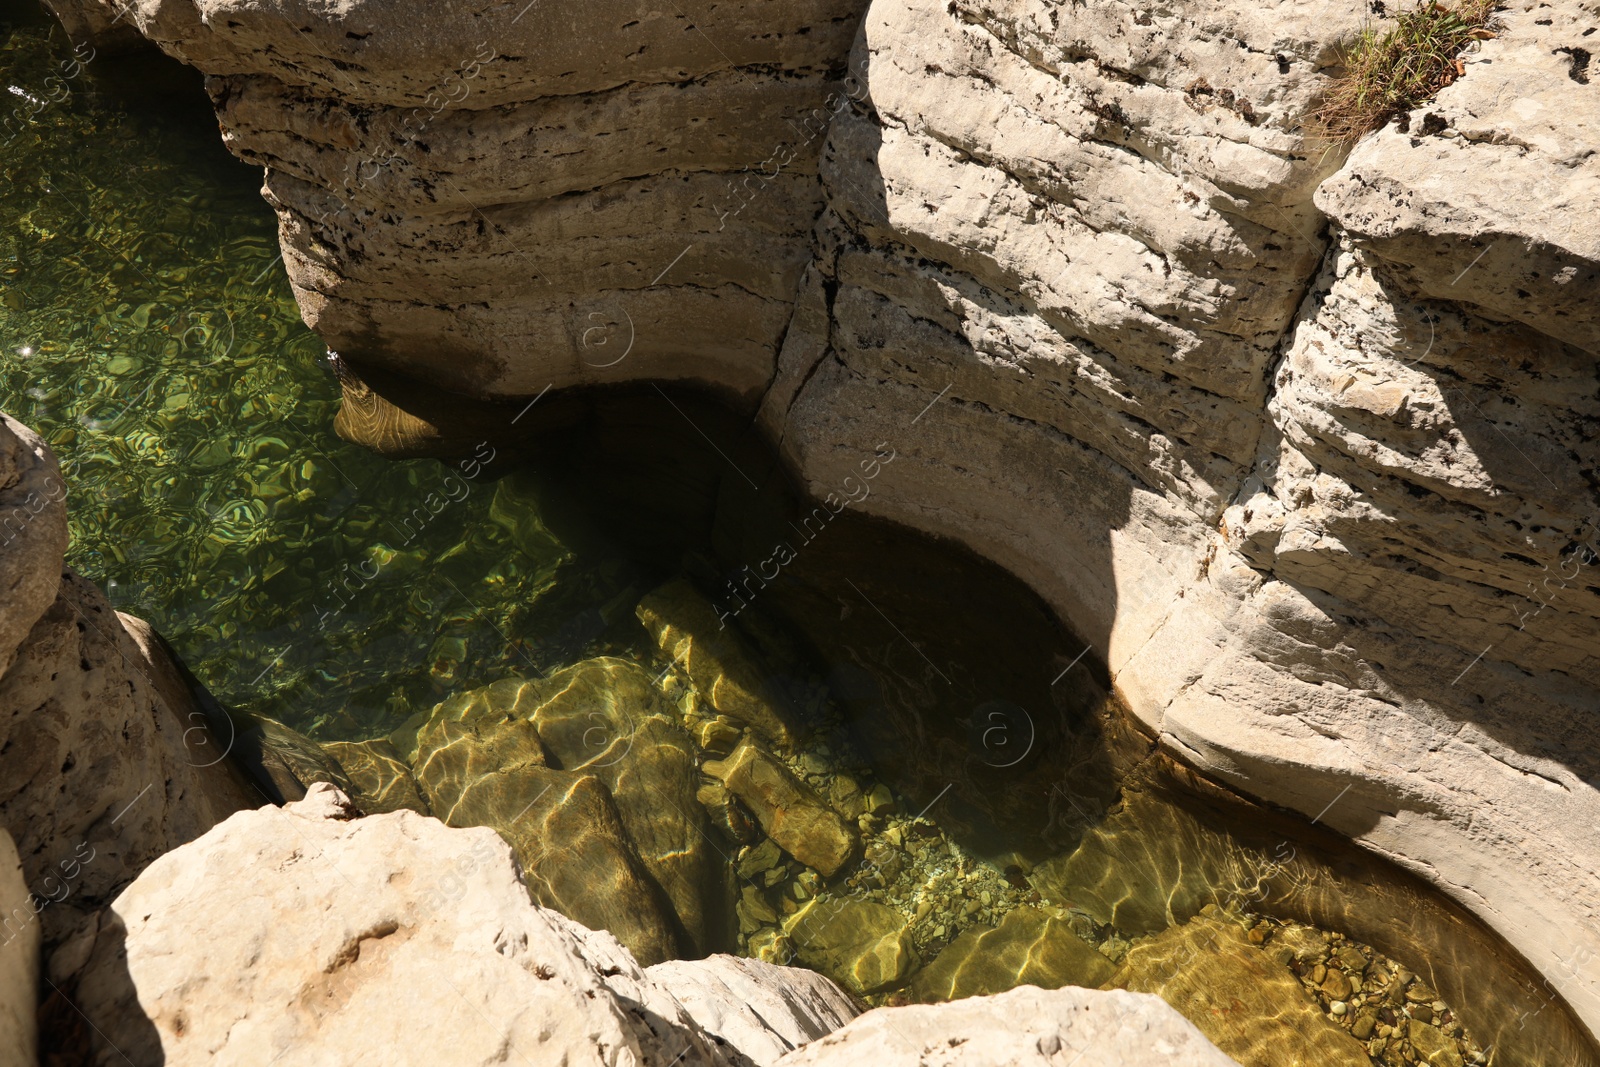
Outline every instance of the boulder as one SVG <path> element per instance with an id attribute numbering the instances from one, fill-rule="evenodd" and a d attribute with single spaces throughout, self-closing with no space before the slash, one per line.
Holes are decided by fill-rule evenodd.
<path id="1" fill-rule="evenodd" d="M 758 1067 L 769 1067 L 783 1055 L 833 1031 L 860 1014 L 855 1004 L 826 977 L 806 970 L 777 966 L 763 961 L 720 954 L 702 960 L 665 962 L 645 969 L 646 977 L 671 993 L 703 1031 L 737 1051 Z"/>
<path id="2" fill-rule="evenodd" d="M 628 847 L 667 899 L 688 942 L 685 951 L 700 955 L 721 946 L 716 915 L 723 910 L 722 859 L 709 838 L 711 824 L 697 795 L 701 782 L 693 742 L 658 695 L 648 671 L 626 660 L 604 657 L 579 663 L 539 680 L 506 679 L 442 702 L 420 734 L 465 723 L 473 728 L 463 737 L 517 739 L 504 758 L 539 762 L 554 772 L 590 775 L 604 787 L 624 831 Z M 417 765 L 441 790 L 440 775 L 460 777 L 459 760 L 450 771 L 420 750 L 444 752 L 438 737 L 418 748 Z M 480 753 L 474 774 L 482 774 L 489 766 Z M 632 946 L 642 959 L 649 955 L 641 946 Z"/>
<path id="3" fill-rule="evenodd" d="M 264 799 L 232 770 L 225 742 L 194 709 L 189 691 L 168 685 L 172 670 L 159 646 L 143 646 L 97 588 L 69 570 L 61 573 L 56 600 L 28 633 L 0 687 L 0 801 L 0 825 L 13 833 L 30 884 L 50 903 L 40 915 L 47 943 L 59 937 L 83 912 L 103 905 L 154 858 L 204 832 L 228 815 Z"/>
<path id="4" fill-rule="evenodd" d="M 1108 985 L 1159 996 L 1196 1025 L 1214 1044 L 1245 1067 L 1371 1067 L 1364 1047 L 1322 1012 L 1321 1007 L 1280 959 L 1249 941 L 1242 926 L 1212 906 L 1205 914 L 1132 946 Z"/>
<path id="5" fill-rule="evenodd" d="M 850 898 L 834 900 L 813 899 L 786 922 L 784 931 L 794 958 L 827 976 L 855 995 L 868 995 L 900 987 L 919 965 L 906 918 L 893 908 L 859 899 Z"/>
<path id="6" fill-rule="evenodd" d="M 1053 989 L 1068 985 L 1095 988 L 1104 985 L 1116 969 L 1095 947 L 1075 935 L 1066 920 L 1036 908 L 1022 907 L 1009 912 L 996 927 L 973 927 L 965 930 L 916 975 L 910 993 L 917 1001 L 934 1002 L 996 994 L 1024 985 Z"/>
<path id="7" fill-rule="evenodd" d="M 699 955 L 711 950 L 712 915 L 725 907 L 720 890 L 722 858 L 708 838 L 711 823 L 697 797 L 700 781 L 693 741 L 660 698 L 649 673 L 636 664 L 616 658 L 600 658 L 559 671 L 521 692 L 517 713 L 531 716 L 546 750 L 558 767 L 592 774 L 607 785 L 629 839 L 649 874 L 663 888 L 691 941 L 690 950 Z"/>
<path id="8" fill-rule="evenodd" d="M 455 830 L 409 811 L 353 819 L 354 806 L 331 785 L 318 782 L 300 802 L 239 813 L 193 843 L 157 859 L 79 938 L 58 951 L 52 980 L 75 983 L 74 999 L 94 1028 L 95 1063 L 273 1063 L 278 1067 L 334 1063 L 379 1062 L 469 1065 L 510 1062 L 609 1065 L 632 1063 L 722 1065 L 730 1062 L 669 994 L 650 980 L 612 935 L 586 929 L 529 901 L 509 848 L 489 829 Z"/>
<path id="9" fill-rule="evenodd" d="M 779 761 L 746 738 L 725 760 L 707 762 L 702 769 L 721 780 L 728 791 L 741 799 L 770 838 L 801 863 L 815 868 L 828 878 L 835 874 L 853 855 L 859 843 L 855 831 L 810 788 Z"/>
<path id="10" fill-rule="evenodd" d="M 655 590 L 640 600 L 635 613 L 662 652 L 684 668 L 700 694 L 717 712 L 750 728 L 769 745 L 786 752 L 796 739 L 799 728 L 787 711 L 771 697 L 758 667 L 715 607 L 689 581 L 677 580 Z"/>
<path id="11" fill-rule="evenodd" d="M 1070 987 L 1052 991 L 1026 987 L 995 996 L 978 997 L 942 1004 L 875 1009 L 778 1061 L 784 1067 L 1074 1067 L 1238 1067 L 1192 1024 L 1155 997 L 1120 991 L 1099 991 Z"/>
<path id="12" fill-rule="evenodd" d="M 21 862 L 9 833 L 0 827 L 0 1062 L 19 1065 L 31 1065 L 37 1062 L 37 1032 L 35 1018 L 39 988 L 41 927 L 37 919 L 39 902 L 26 883 Z M 839 1020 L 853 1016 L 853 1011 Z"/>

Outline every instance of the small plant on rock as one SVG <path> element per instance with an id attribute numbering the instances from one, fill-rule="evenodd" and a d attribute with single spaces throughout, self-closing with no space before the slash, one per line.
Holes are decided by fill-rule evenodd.
<path id="1" fill-rule="evenodd" d="M 1450 8 L 1431 0 L 1414 9 L 1398 14 L 1389 30 L 1372 27 L 1365 29 L 1345 58 L 1345 72 L 1330 90 L 1312 119 L 1315 131 L 1334 143 L 1350 143 L 1428 100 L 1465 72 L 1459 53 L 1473 41 L 1495 37 L 1488 25 L 1498 0 L 1462 0 Z"/>

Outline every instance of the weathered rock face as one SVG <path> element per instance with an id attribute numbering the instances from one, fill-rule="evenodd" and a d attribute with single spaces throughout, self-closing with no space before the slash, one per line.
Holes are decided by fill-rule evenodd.
<path id="1" fill-rule="evenodd" d="M 1071 988 L 1049 991 L 1026 986 L 998 996 L 974 998 L 936 1006 L 918 1006 L 877 1009 L 778 1061 L 785 1067 L 1044 1067 L 1155 1067 L 1234 1067 L 1235 1062 L 1209 1042 L 1193 1025 L 1150 996 L 1117 990 L 1108 992 Z"/>
<path id="2" fill-rule="evenodd" d="M 0 1059 L 7 1063 L 32 1064 L 37 1061 L 37 1040 L 35 1013 L 37 1003 L 40 948 L 40 925 L 36 920 L 36 899 L 29 889 L 15 845 L 8 833 L 0 827 Z"/>
<path id="3" fill-rule="evenodd" d="M 328 783 L 316 783 L 302 802 L 239 813 L 190 846 L 177 849 L 150 866 L 84 934 L 63 946 L 52 962 L 54 982 L 76 981 L 75 1001 L 95 1027 L 97 1062 L 121 1062 L 117 1050 L 139 1063 L 269 1062 L 307 1064 L 375 1059 L 460 1065 L 496 1062 L 516 1049 L 531 1063 L 728 1062 L 667 992 L 650 981 L 611 934 L 590 931 L 530 903 L 507 846 L 489 829 L 454 830 L 408 811 L 353 820 L 350 802 Z"/>
<path id="4" fill-rule="evenodd" d="M 884 446 L 896 450 L 861 509 L 963 542 L 1029 581 L 1104 658 L 1124 699 L 1169 750 L 1260 797 L 1300 809 L 1419 872 L 1503 932 L 1591 1026 L 1600 1029 L 1600 847 L 1586 830 L 1600 817 L 1600 763 L 1586 719 L 1600 702 L 1596 379 L 1600 88 L 1586 61 L 1600 14 L 1591 0 L 1518 0 L 1436 101 L 1342 157 L 1298 132 L 1370 7 L 1362 1 L 1067 5 L 1034 0 L 872 0 L 846 59 L 859 5 L 808 3 L 647 16 L 557 3 L 438 12 L 371 0 L 317 12 L 186 0 L 142 0 L 134 14 L 146 35 L 209 73 L 229 144 L 262 165 L 306 319 L 358 360 L 483 396 L 532 397 L 546 386 L 639 379 L 698 380 L 760 405 L 761 425 L 820 497 Z"/>
<path id="5" fill-rule="evenodd" d="M 647 978 L 668 990 L 706 1032 L 728 1044 L 760 1067 L 767 1067 L 788 1052 L 829 1033 L 859 1015 L 857 1007 L 828 978 L 799 968 L 781 967 L 755 959 L 718 955 L 695 961 L 668 961 L 646 969 Z"/>
<path id="6" fill-rule="evenodd" d="M 36 435 L 0 415 L 0 485 L 6 507 L 0 516 L 10 541 L 0 544 L 0 579 L 7 587 L 0 608 L 0 755 L 0 824 L 14 836 L 29 889 L 44 906 L 34 915 L 48 944 L 72 926 L 84 912 L 102 906 L 157 856 L 199 835 L 235 810 L 261 802 L 226 761 L 229 738 L 217 736 L 166 655 L 142 621 L 116 613 L 97 588 L 62 565 L 66 542 L 66 496 L 54 458 Z"/>

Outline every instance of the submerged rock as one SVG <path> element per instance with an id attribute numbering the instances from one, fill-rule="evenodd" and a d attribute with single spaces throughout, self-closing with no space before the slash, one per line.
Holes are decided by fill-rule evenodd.
<path id="1" fill-rule="evenodd" d="M 1073 905 L 1130 936 L 1153 934 L 1189 920 L 1208 904 L 1240 898 L 1253 882 L 1250 861 L 1224 835 L 1205 826 L 1183 807 L 1142 789 L 1126 789 L 1120 807 L 1086 832 L 1074 851 L 1037 865 L 1027 880 L 1047 899 L 1063 906 Z"/>
<path id="2" fill-rule="evenodd" d="M 795 957 L 860 996 L 898 988 L 919 965 L 905 918 L 892 908 L 858 899 L 815 900 L 799 910 L 789 921 L 784 929 Z"/>
<path id="3" fill-rule="evenodd" d="M 1094 947 L 1074 934 L 1066 921 L 1036 908 L 1018 908 L 1007 914 L 998 927 L 973 927 L 963 932 L 916 976 L 911 993 L 914 1000 L 933 1002 L 1000 993 L 1025 984 L 1051 990 L 1068 985 L 1095 988 L 1105 984 L 1116 968 Z"/>
<path id="4" fill-rule="evenodd" d="M 417 773 L 437 783 L 449 778 L 453 786 L 429 785 L 430 789 L 459 792 L 472 776 L 493 772 L 494 758 L 508 761 L 503 774 L 526 762 L 547 769 L 535 777 L 543 783 L 555 782 L 561 774 L 591 776 L 605 791 L 622 829 L 621 842 L 637 859 L 649 881 L 663 892 L 687 941 L 684 951 L 702 954 L 722 947 L 720 913 L 727 910 L 720 877 L 721 857 L 709 840 L 711 824 L 697 796 L 701 782 L 692 741 L 659 699 L 649 673 L 634 663 L 606 656 L 575 665 L 538 680 L 506 679 L 444 701 L 417 734 Z M 467 771 L 456 756 L 443 755 L 453 735 L 474 740 L 473 769 Z"/>
<path id="5" fill-rule="evenodd" d="M 697 689 L 719 713 L 748 726 L 773 747 L 786 752 L 797 738 L 798 727 L 767 691 L 760 672 L 736 636 L 719 618 L 716 609 L 688 581 L 678 580 L 659 587 L 638 602 L 637 615 L 660 649 L 686 670 Z"/>
<path id="6" fill-rule="evenodd" d="M 1371 1067 L 1363 1046 L 1326 1016 L 1281 959 L 1250 942 L 1241 926 L 1210 907 L 1207 913 L 1132 946 L 1108 985 L 1158 995 L 1193 1022 L 1207 1037 L 1244 1067 Z"/>
<path id="7" fill-rule="evenodd" d="M 534 900 L 590 927 L 610 930 L 646 965 L 683 955 L 677 924 L 662 893 L 636 857 L 607 787 L 595 776 L 548 767 L 535 725 L 526 719 L 474 722 L 442 717 L 420 730 L 416 777 L 433 811 L 451 827 L 487 826 L 497 830 L 516 852 Z"/>
<path id="8" fill-rule="evenodd" d="M 724 760 L 705 763 L 704 770 L 720 779 L 729 791 L 738 796 L 749 808 L 767 835 L 794 858 L 831 878 L 850 858 L 858 845 L 857 834 L 811 788 L 797 778 L 788 768 L 747 739 Z"/>
<path id="9" fill-rule="evenodd" d="M 329 742 L 322 746 L 344 772 L 355 791 L 351 796 L 364 812 L 378 814 L 407 809 L 426 815 L 431 813 L 419 791 L 410 769 L 393 745 L 383 738 L 361 742 Z"/>
<path id="10" fill-rule="evenodd" d="M 647 671 L 629 661 L 607 657 L 581 663 L 525 687 L 519 694 L 518 714 L 530 715 L 555 765 L 592 774 L 608 786 L 628 836 L 645 867 L 667 895 L 697 954 L 712 951 L 713 912 L 725 909 L 718 876 L 722 859 L 708 839 L 710 823 L 696 796 L 700 783 L 694 744 L 686 731 L 669 715 Z"/>
<path id="11" fill-rule="evenodd" d="M 274 801 L 281 803 L 302 799 L 312 784 L 322 781 L 334 785 L 347 795 L 354 795 L 357 791 L 340 764 L 316 742 L 281 722 L 262 716 L 235 715 L 235 720 L 241 727 L 234 754 L 259 780 L 265 778 L 264 788 Z"/>
<path id="12" fill-rule="evenodd" d="M 1100 991 L 1069 987 L 1051 991 L 1023 987 L 997 996 L 971 998 L 946 1004 L 882 1008 L 870 1012 L 780 1061 L 786 1067 L 1113 1067 L 1239 1067 L 1193 1025 L 1155 997 L 1120 991 Z"/>

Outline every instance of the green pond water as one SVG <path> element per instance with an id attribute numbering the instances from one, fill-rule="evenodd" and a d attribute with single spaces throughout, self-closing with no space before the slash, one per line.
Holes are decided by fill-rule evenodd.
<path id="1" fill-rule="evenodd" d="M 1158 755 L 1117 706 L 1102 668 L 1026 588 L 965 553 L 846 511 L 817 519 L 743 421 L 701 397 L 619 393 L 566 401 L 571 418 L 516 462 L 490 441 L 454 461 L 384 461 L 331 433 L 341 393 L 319 340 L 299 321 L 256 172 L 226 155 L 196 75 L 154 56 L 73 66 L 73 51 L 43 18 L 11 12 L 1 45 L 0 405 L 51 443 L 69 485 L 72 565 L 99 583 L 117 608 L 150 620 L 220 703 L 293 730 L 311 776 L 327 742 L 353 777 L 379 764 L 415 807 L 449 794 L 510 838 L 544 901 L 633 933 L 640 955 L 727 950 L 818 967 L 870 1004 L 943 999 L 1031 984 L 1111 984 L 1162 993 L 1244 1064 L 1593 1063 L 1588 1035 L 1506 947 L 1436 894 L 1304 821 L 1226 794 Z M 744 737 L 812 822 L 773 830 L 738 765 Z M 483 758 L 540 763 L 519 782 L 481 787 Z M 555 854 L 547 843 L 575 818 L 583 788 L 595 812 Z M 634 819 L 650 804 L 682 817 L 653 823 L 654 843 Z M 512 824 L 533 806 L 546 834 L 522 839 Z"/>

